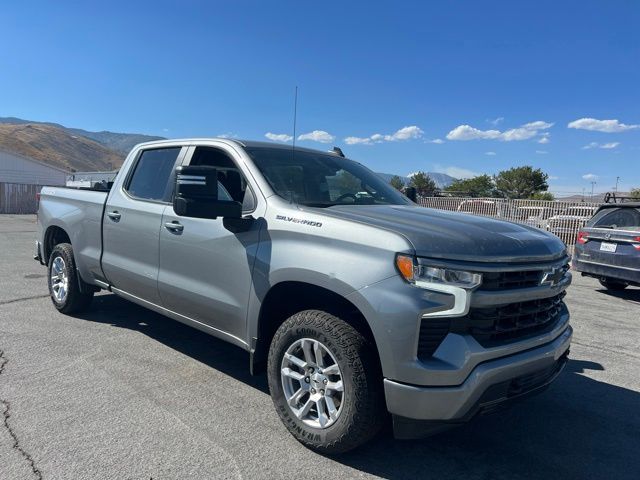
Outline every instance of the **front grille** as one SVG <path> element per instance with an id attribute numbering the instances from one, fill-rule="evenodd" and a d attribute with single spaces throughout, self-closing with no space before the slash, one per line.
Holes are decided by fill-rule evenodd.
<path id="1" fill-rule="evenodd" d="M 506 290 L 539 286 L 545 272 L 545 270 L 538 269 L 536 270 L 510 271 L 498 272 L 487 272 L 483 273 L 481 290 L 491 291 Z M 562 268 L 564 273 L 569 269 L 569 265 L 565 264 Z"/>
<path id="2" fill-rule="evenodd" d="M 450 320 L 446 318 L 426 318 L 421 321 L 418 344 L 418 359 L 425 359 L 431 357 L 440 344 L 444 339 L 450 330 Z"/>
<path id="3" fill-rule="evenodd" d="M 477 410 L 474 410 L 471 416 L 475 413 L 483 414 L 492 413 L 503 408 L 509 404 L 509 400 L 516 399 L 541 390 L 552 382 L 557 376 L 568 361 L 569 349 L 561 357 L 548 367 L 508 380 L 495 384 L 488 388 L 483 394 L 478 402 Z"/>
<path id="4" fill-rule="evenodd" d="M 490 291 L 514 289 L 519 288 L 534 287 L 539 285 L 543 274 L 542 270 L 534 270 L 530 271 L 497 272 L 483 273 L 483 276 L 481 289 Z"/>
<path id="5" fill-rule="evenodd" d="M 474 336 L 479 343 L 485 347 L 541 333 L 546 330 L 553 328 L 564 308 L 563 298 L 565 291 L 553 297 L 515 303 L 498 307 L 480 308 L 472 308 L 467 316 L 454 319 L 452 330 L 461 333 L 468 333 Z"/>

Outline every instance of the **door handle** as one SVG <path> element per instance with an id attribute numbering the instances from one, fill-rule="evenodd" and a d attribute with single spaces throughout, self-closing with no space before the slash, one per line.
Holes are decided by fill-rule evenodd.
<path id="1" fill-rule="evenodd" d="M 114 211 L 112 212 L 107 212 L 107 216 L 112 220 L 115 221 L 119 221 L 121 217 L 121 215 L 118 211 Z"/>
<path id="2" fill-rule="evenodd" d="M 164 224 L 165 228 L 173 232 L 182 232 L 184 228 L 184 226 L 175 220 L 174 222 L 167 222 Z"/>

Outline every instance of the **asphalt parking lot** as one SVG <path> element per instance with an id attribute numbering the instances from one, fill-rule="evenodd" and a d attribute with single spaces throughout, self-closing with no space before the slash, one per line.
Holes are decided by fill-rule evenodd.
<path id="1" fill-rule="evenodd" d="M 613 295 L 604 291 L 596 281 L 576 276 L 567 296 L 575 332 L 569 364 L 555 384 L 542 395 L 526 400 L 503 414 L 480 418 L 465 426 L 422 441 L 400 442 L 385 436 L 352 453 L 333 458 L 320 456 L 302 447 L 285 430 L 273 409 L 264 377 L 251 377 L 248 372 L 248 355 L 241 350 L 107 293 L 97 296 L 90 312 L 76 318 L 58 314 L 48 299 L 44 268 L 31 259 L 36 228 L 34 216 L 0 216 L 0 412 L 0 479 L 62 479 L 353 478 L 462 478 L 466 479 L 571 478 L 640 478 L 640 289 L 634 288 Z"/>

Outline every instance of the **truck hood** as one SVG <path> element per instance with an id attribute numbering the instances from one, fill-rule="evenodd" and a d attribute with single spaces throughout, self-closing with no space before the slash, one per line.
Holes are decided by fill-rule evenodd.
<path id="1" fill-rule="evenodd" d="M 416 206 L 391 205 L 385 206 L 359 206 L 335 206 L 321 210 L 324 215 L 362 223 L 395 232 L 406 237 L 413 246 L 418 256 L 444 259 L 481 262 L 522 262 L 554 260 L 566 255 L 566 247 L 560 239 L 553 235 L 533 227 L 495 219 L 456 212 L 443 211 Z"/>

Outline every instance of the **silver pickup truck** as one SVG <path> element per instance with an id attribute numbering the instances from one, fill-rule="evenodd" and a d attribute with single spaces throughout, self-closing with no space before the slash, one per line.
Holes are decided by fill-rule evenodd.
<path id="1" fill-rule="evenodd" d="M 275 410 L 291 433 L 304 445 L 324 453 L 344 452 L 370 440 L 390 418 L 397 438 L 413 438 L 447 428 L 541 390 L 555 379 L 567 360 L 572 332 L 563 298 L 571 280 L 565 246 L 557 237 L 531 227 L 455 212 L 446 212 L 419 207 L 358 162 L 346 159 L 339 150 L 324 152 L 281 145 L 223 139 L 187 139 L 140 144 L 130 153 L 112 185 L 102 189 L 42 188 L 36 258 L 47 267 L 52 304 L 67 315 L 88 308 L 95 292 L 103 289 L 248 350 L 252 374 L 266 371 Z"/>

